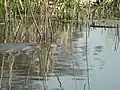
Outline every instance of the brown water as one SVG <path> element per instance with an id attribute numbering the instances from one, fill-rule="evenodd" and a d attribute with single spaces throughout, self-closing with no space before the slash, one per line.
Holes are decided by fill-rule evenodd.
<path id="1" fill-rule="evenodd" d="M 115 38 L 116 28 L 109 29 L 99 28 L 81 28 L 83 29 L 82 33 L 79 25 L 76 29 L 76 27 L 72 26 L 73 31 L 68 45 L 64 45 L 60 43 L 62 41 L 58 40 L 56 43 L 56 47 L 48 48 L 37 48 L 39 47 L 29 49 L 27 50 L 22 47 L 23 51 L 19 50 L 19 52 L 11 53 L 10 52 L 4 53 L 3 52 L 0 54 L 1 62 L 5 59 L 4 71 L 2 81 L 2 90 L 7 90 L 7 88 L 11 88 L 11 90 L 119 90 L 120 88 L 120 81 L 119 77 L 120 75 L 119 71 L 120 65 L 119 66 L 120 60 L 119 61 L 120 56 L 119 54 L 120 52 L 118 47 L 116 52 L 115 50 L 114 52 L 115 44 Z M 13 61 L 14 63 L 12 70 L 8 70 L 10 64 L 11 66 Z M 87 33 L 88 35 L 86 40 L 86 30 L 88 31 Z M 46 54 L 48 57 L 48 61 L 46 61 Z"/>

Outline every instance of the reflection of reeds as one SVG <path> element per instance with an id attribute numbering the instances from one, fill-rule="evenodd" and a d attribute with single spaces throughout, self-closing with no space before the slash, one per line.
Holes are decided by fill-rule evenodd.
<path id="1" fill-rule="evenodd" d="M 51 72 L 53 70 L 49 70 L 52 69 L 52 54 L 51 49 L 52 51 L 53 47 L 50 47 L 49 44 L 42 44 L 44 45 L 40 45 L 39 48 L 36 49 L 31 51 L 26 51 L 28 52 L 23 51 L 18 53 L 15 53 L 9 52 L 9 54 L 7 53 L 4 54 L 3 59 L 1 65 L 2 65 L 1 68 L 1 77 L 0 81 L 2 86 L 2 80 L 4 69 L 2 68 L 4 68 L 8 69 L 9 71 L 8 89 L 11 90 L 12 79 L 13 69 L 13 67 L 15 71 L 16 70 L 18 69 L 18 72 L 21 67 L 22 69 L 25 63 L 27 64 L 27 66 L 25 65 L 24 69 L 27 70 L 27 73 L 24 73 L 26 77 L 25 76 L 25 80 L 24 85 L 27 85 L 27 83 L 29 79 L 29 74 L 30 76 L 32 71 L 33 72 L 38 73 L 35 75 L 39 76 L 39 80 L 42 80 L 43 82 L 43 84 L 44 90 L 48 89 L 47 88 L 46 84 L 47 78 L 47 73 Z M 27 56 L 29 55 L 33 55 L 32 56 L 28 56 L 30 57 Z M 20 56 L 23 55 L 23 58 Z M 7 59 L 5 62 L 5 58 Z M 10 66 L 8 67 L 6 68 L 6 66 Z M 36 61 L 34 60 L 39 59 Z M 29 54 L 27 55 L 26 52 L 27 53 Z M 24 86 L 23 88 L 23 90 L 24 90 Z M 7 65 L 4 65 L 5 64 Z"/>
<path id="2" fill-rule="evenodd" d="M 1 87 L 2 83 L 2 81 L 4 68 L 5 57 L 5 53 L 3 56 L 3 58 L 1 68 L 0 75 L 1 73 L 0 80 L 0 89 L 2 89 L 2 85 Z"/>
<path id="3" fill-rule="evenodd" d="M 35 53 L 33 51 L 31 58 L 32 58 L 29 63 L 28 68 L 27 75 L 26 73 L 24 84 L 22 90 L 24 90 L 26 85 L 27 85 L 28 81 L 28 76 L 30 75 L 30 71 L 32 67 L 32 64 Z"/>
<path id="4" fill-rule="evenodd" d="M 88 56 L 88 29 L 86 29 L 86 34 L 85 32 L 86 36 L 86 44 L 85 42 L 86 46 L 86 51 L 85 49 L 86 53 L 86 60 L 87 72 L 88 84 L 87 82 L 88 86 L 88 90 L 91 90 L 90 85 L 90 80 L 89 76 L 90 78 L 89 73 L 89 69 Z"/>
<path id="5" fill-rule="evenodd" d="M 53 71 L 53 62 L 54 62 L 52 58 L 53 50 L 55 46 L 54 47 L 54 43 L 57 43 L 57 41 L 60 41 L 60 44 L 63 44 L 65 49 L 65 51 L 69 50 L 70 45 L 71 33 L 73 30 L 74 22 L 71 26 L 71 22 L 66 23 L 61 21 L 59 22 L 51 22 L 51 26 L 49 27 L 53 28 L 53 31 L 48 32 L 48 33 L 52 32 L 51 38 L 47 38 L 50 36 L 48 35 L 47 34 L 46 40 L 42 40 L 39 42 L 37 42 L 37 47 L 32 52 L 31 50 L 25 51 L 21 51 L 16 55 L 11 53 L 9 56 L 7 61 L 9 62 L 8 65 L 10 65 L 9 70 L 9 76 L 10 74 L 9 81 L 9 87 L 11 90 L 11 85 L 12 75 L 14 72 L 13 73 L 13 68 L 19 71 L 20 67 L 23 67 L 26 62 L 27 64 L 28 65 L 24 67 L 25 71 L 27 68 L 27 73 L 24 73 L 25 79 L 23 89 L 24 90 L 25 85 L 27 85 L 31 72 L 35 72 L 36 74 L 36 75 L 40 78 L 38 79 L 43 81 L 43 86 L 44 90 L 48 89 L 46 83 L 48 79 L 47 78 L 47 74 Z M 30 25 L 32 26 L 26 27 L 30 30 L 28 34 L 28 37 L 34 36 L 31 38 L 30 39 L 25 37 L 23 41 L 26 39 L 32 41 L 32 40 L 36 42 L 35 40 L 36 36 L 34 35 L 38 35 L 37 31 L 35 30 L 36 28 L 35 24 Z M 21 30 L 21 29 L 18 30 L 17 32 L 15 32 L 18 37 L 20 38 L 16 37 L 16 40 L 22 40 L 20 36 L 22 32 L 23 33 L 25 33 L 27 31 L 23 32 Z M 57 78 L 60 84 L 61 90 L 62 88 L 62 83 L 60 82 L 60 78 L 56 75 Z M 22 28 L 22 22 L 20 20 L 19 25 L 21 24 L 19 27 Z M 39 35 L 42 35 L 42 32 L 44 29 L 40 32 L 41 34 Z M 74 29 L 77 30 L 77 25 Z M 18 60 L 20 64 L 18 66 L 18 62 L 17 62 Z M 23 57 L 29 57 L 27 58 L 21 58 Z M 42 26 L 38 27 L 41 28 L 41 27 Z M 38 59 L 37 60 L 37 61 L 34 60 Z M 20 33 L 19 31 L 20 30 Z"/>
<path id="6" fill-rule="evenodd" d="M 115 34 L 115 46 L 114 50 L 117 50 L 119 46 L 119 25 L 117 23 L 117 26 Z"/>
<path id="7" fill-rule="evenodd" d="M 11 87 L 12 75 L 13 66 L 15 61 L 15 56 L 14 55 L 10 53 L 9 59 L 8 57 L 10 63 L 9 66 L 9 77 L 8 86 L 8 90 L 11 90 Z"/>
<path id="8" fill-rule="evenodd" d="M 12 76 L 13 65 L 15 60 L 15 56 L 11 53 L 10 52 L 9 54 L 6 59 L 6 56 L 8 53 L 3 53 L 3 58 L 1 68 L 1 74 L 0 83 L 0 87 L 2 90 L 1 84 L 2 86 L 2 82 L 3 76 L 4 68 L 6 68 L 6 65 L 4 65 L 8 62 L 7 61 L 9 62 L 8 67 L 9 65 L 9 74 L 8 87 L 5 87 L 9 89 L 7 90 L 11 90 L 11 86 Z"/>
<path id="9" fill-rule="evenodd" d="M 64 90 L 64 87 L 63 89 L 61 81 L 59 77 L 55 72 L 55 74 L 60 85 L 61 90 Z"/>

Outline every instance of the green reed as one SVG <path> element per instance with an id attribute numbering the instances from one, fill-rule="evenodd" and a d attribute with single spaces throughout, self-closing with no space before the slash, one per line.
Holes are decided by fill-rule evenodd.
<path id="1" fill-rule="evenodd" d="M 27 0 L 1 0 L 0 3 L 0 12 L 1 10 L 0 17 L 1 23 L 4 23 L 4 25 L 1 25 L 0 23 L 1 30 L 1 43 L 15 43 L 27 41 L 28 42 L 34 42 L 41 41 L 41 40 L 46 42 L 49 37 L 53 36 L 52 26 L 51 23 L 53 18 L 57 19 L 61 19 L 60 18 L 64 20 L 65 19 L 78 19 L 81 14 L 80 11 L 83 13 L 83 12 L 87 12 L 81 8 L 85 5 L 80 4 L 80 0 L 74 2 L 74 0 L 60 1 L 61 0 L 56 1 L 44 0 L 45 1 L 33 0 L 35 1 Z M 33 40 L 29 40 L 30 37 Z"/>

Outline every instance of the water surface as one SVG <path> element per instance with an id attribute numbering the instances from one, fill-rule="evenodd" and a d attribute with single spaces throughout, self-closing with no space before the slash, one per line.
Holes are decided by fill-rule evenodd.
<path id="1" fill-rule="evenodd" d="M 11 86 L 11 90 L 119 90 L 120 88 L 120 82 L 119 78 L 120 74 L 119 72 L 120 64 L 119 66 L 120 60 L 119 61 L 120 56 L 119 54 L 120 52 L 118 47 L 116 52 L 115 50 L 114 52 L 115 44 L 115 38 L 116 28 L 109 29 L 99 28 L 89 28 L 83 27 L 82 29 L 79 25 L 77 28 L 73 25 L 71 29 L 72 32 L 71 39 L 69 39 L 69 44 L 66 46 L 60 43 L 60 40 L 56 41 L 57 47 L 47 48 L 38 49 L 35 48 L 31 50 L 20 51 L 19 53 L 12 53 L 14 54 L 8 53 L 4 55 L 2 52 L 0 56 L 1 58 L 1 64 L 4 56 L 6 60 L 3 74 L 2 85 L 2 90 L 7 90 L 6 88 Z M 10 79 L 10 70 L 8 69 L 10 66 L 12 61 L 14 61 L 14 64 L 12 69 L 12 73 L 11 82 Z M 86 30 L 88 31 L 87 34 L 87 40 L 86 37 Z M 46 56 L 48 56 L 48 61 L 46 61 Z M 22 44 L 20 48 L 23 48 Z"/>

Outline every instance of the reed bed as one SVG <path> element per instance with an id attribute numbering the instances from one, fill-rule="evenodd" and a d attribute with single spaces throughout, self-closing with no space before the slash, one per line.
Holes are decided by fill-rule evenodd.
<path id="1" fill-rule="evenodd" d="M 26 67 L 28 70 L 26 74 L 24 85 L 26 86 L 29 75 L 32 70 L 36 72 L 38 76 L 43 78 L 39 78 L 39 80 L 43 80 L 44 90 L 47 90 L 47 84 L 46 86 L 47 77 L 47 73 L 52 72 L 53 68 L 53 61 L 52 57 L 53 53 L 52 52 L 53 48 L 52 45 L 55 45 L 58 40 L 64 45 L 66 51 L 70 50 L 70 42 L 71 34 L 72 30 L 75 30 L 69 25 L 71 24 L 75 24 L 73 20 L 78 20 L 76 21 L 82 20 L 83 22 L 85 18 L 91 19 L 108 18 L 106 19 L 116 18 L 120 18 L 119 13 L 120 13 L 119 8 L 119 4 L 120 4 L 119 0 L 110 0 L 112 1 L 104 0 L 103 2 L 97 3 L 92 3 L 88 2 L 88 3 L 81 2 L 81 0 L 29 0 L 1 0 L 0 3 L 0 43 L 23 43 L 21 42 L 37 43 L 38 47 L 36 51 L 36 48 L 35 51 L 23 53 L 28 56 L 33 56 L 31 57 L 30 57 Z M 1 88 L 3 73 L 5 65 L 6 62 L 8 66 L 9 64 L 9 76 L 10 74 L 9 81 L 9 90 L 11 90 L 12 71 L 15 69 L 16 65 L 16 57 L 20 55 L 22 53 L 20 52 L 16 54 L 12 53 L 10 53 L 7 57 L 5 52 L 2 59 L 1 66 L 0 88 Z M 119 31 L 117 27 L 117 33 L 115 37 L 116 42 L 117 42 L 116 46 L 117 48 L 119 40 L 120 39 L 116 39 L 118 35 L 118 38 L 119 38 Z M 38 65 L 34 64 L 33 65 L 35 59 L 38 59 L 37 64 L 38 62 Z M 56 75 L 59 82 L 61 87 L 61 83 L 58 76 Z M 72 20 L 71 23 L 67 20 Z M 23 85 L 23 90 L 24 90 L 24 86 Z"/>
<path id="2" fill-rule="evenodd" d="M 86 3 L 81 1 L 81 0 L 66 0 L 61 1 L 61 0 L 56 1 L 48 0 L 40 1 L 42 0 L 33 0 L 35 1 L 27 0 L 1 0 L 0 3 L 0 28 L 1 30 L 0 35 L 1 43 L 10 43 L 29 42 L 34 42 L 43 41 L 47 42 L 48 39 L 55 36 L 53 35 L 57 32 L 53 32 L 53 29 L 51 24 L 53 19 L 58 20 L 62 19 L 63 20 L 82 20 L 85 18 L 93 19 L 102 18 L 119 18 L 119 11 L 120 13 L 119 6 L 120 2 L 116 0 L 103 0 L 103 2 L 91 2 Z"/>

